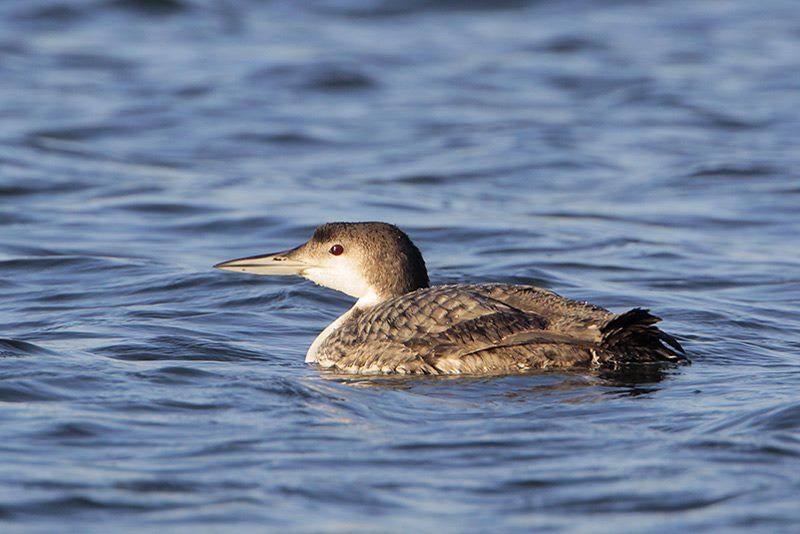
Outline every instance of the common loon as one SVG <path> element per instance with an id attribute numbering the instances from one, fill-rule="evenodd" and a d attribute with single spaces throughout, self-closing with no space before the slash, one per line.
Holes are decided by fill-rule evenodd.
<path id="1" fill-rule="evenodd" d="M 263 275 L 297 275 L 357 298 L 355 305 L 323 330 L 308 349 L 305 361 L 346 374 L 506 374 L 548 370 L 614 369 L 631 364 L 652 364 L 687 361 L 681 346 L 673 337 L 653 326 L 661 319 L 638 307 L 617 316 L 598 306 L 561 297 L 555 293 L 534 286 L 502 284 L 459 284 L 430 286 L 423 256 L 406 234 L 394 225 L 380 222 L 336 223 L 320 225 L 307 243 L 282 252 L 236 259 L 220 263 L 214 268 Z"/>

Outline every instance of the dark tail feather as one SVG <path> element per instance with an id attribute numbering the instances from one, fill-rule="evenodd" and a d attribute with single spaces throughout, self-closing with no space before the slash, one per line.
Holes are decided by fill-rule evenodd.
<path id="1" fill-rule="evenodd" d="M 681 346 L 676 339 L 654 326 L 662 319 L 653 315 L 646 309 L 634 308 L 613 318 L 600 329 L 603 336 L 600 346 L 611 354 L 610 363 L 620 364 L 631 363 L 683 362 L 688 361 Z"/>

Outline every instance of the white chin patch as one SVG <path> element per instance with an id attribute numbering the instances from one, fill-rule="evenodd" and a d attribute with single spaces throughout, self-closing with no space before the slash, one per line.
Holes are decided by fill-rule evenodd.
<path id="1" fill-rule="evenodd" d="M 356 298 L 360 298 L 369 293 L 369 287 L 358 269 L 348 261 L 338 260 L 328 265 L 320 267 L 312 267 L 305 270 L 303 276 L 317 284 L 326 287 L 339 291 Z"/>

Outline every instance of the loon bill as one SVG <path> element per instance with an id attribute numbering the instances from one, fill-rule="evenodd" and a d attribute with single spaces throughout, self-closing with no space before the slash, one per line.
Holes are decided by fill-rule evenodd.
<path id="1" fill-rule="evenodd" d="M 632 364 L 653 364 L 687 362 L 682 346 L 671 336 L 653 325 L 661 320 L 640 307 L 618 315 L 588 303 L 571 300 L 535 286 L 502 284 L 456 284 L 431 287 L 422 255 L 406 234 L 393 225 L 379 222 L 328 223 L 317 228 L 309 241 L 288 251 L 231 260 L 213 266 L 220 269 L 263 275 L 297 275 L 357 298 L 355 305 L 323 330 L 309 348 L 305 360 L 347 374 L 504 374 L 548 370 L 586 370 L 613 369 Z"/>

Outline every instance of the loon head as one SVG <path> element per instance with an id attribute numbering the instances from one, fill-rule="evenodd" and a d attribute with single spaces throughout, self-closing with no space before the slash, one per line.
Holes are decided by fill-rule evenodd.
<path id="1" fill-rule="evenodd" d="M 405 233 L 395 226 L 380 222 L 368 222 L 348 223 L 326 223 L 318 228 L 306 243 L 286 251 L 231 260 L 217 264 L 214 268 L 263 275 L 299 275 L 321 285 L 344 293 L 359 299 L 359 306 L 368 306 L 430 285 L 424 261 L 420 252 Z"/>

